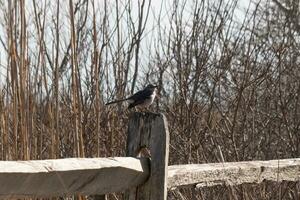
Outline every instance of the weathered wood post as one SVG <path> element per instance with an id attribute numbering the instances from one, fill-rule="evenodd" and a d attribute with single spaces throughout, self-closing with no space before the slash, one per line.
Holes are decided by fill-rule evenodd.
<path id="1" fill-rule="evenodd" d="M 127 149 L 126 156 L 138 157 L 142 150 L 146 148 L 150 151 L 151 156 L 150 160 L 150 176 L 146 183 L 136 188 L 133 188 L 126 192 L 125 196 L 126 200 L 167 200 L 167 171 L 168 167 L 169 145 L 169 134 L 166 117 L 162 114 L 148 113 L 134 113 L 130 116 L 128 128 Z"/>

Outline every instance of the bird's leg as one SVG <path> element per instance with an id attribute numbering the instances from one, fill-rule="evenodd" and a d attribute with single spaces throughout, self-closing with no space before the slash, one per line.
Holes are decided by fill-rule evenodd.
<path id="1" fill-rule="evenodd" d="M 146 112 L 145 111 L 145 110 L 144 106 L 138 106 L 139 111 L 142 113 Z"/>
<path id="2" fill-rule="evenodd" d="M 142 112 L 141 108 L 137 106 L 138 107 L 134 107 L 134 111 L 137 112 Z"/>
<path id="3" fill-rule="evenodd" d="M 139 107 L 139 111 L 142 113 L 144 113 L 144 111 L 143 107 Z"/>
<path id="4" fill-rule="evenodd" d="M 145 112 L 150 112 L 149 106 L 146 106 L 145 108 Z"/>

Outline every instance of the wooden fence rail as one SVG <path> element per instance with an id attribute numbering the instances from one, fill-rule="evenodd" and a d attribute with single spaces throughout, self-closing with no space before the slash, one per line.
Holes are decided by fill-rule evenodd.
<path id="1" fill-rule="evenodd" d="M 290 181 L 300 181 L 300 158 L 278 160 L 223 163 L 180 165 L 168 166 L 168 155 L 169 135 L 167 123 L 163 114 L 143 113 L 134 113 L 130 118 L 128 130 L 127 150 L 126 153 L 128 157 L 106 158 L 71 158 L 52 160 L 26 161 L 0 161 L 0 198 L 41 197 L 66 196 L 77 194 L 86 195 L 100 195 L 97 199 L 106 199 L 104 194 L 115 192 L 125 192 L 124 196 L 126 200 L 166 200 L 168 190 L 178 187 L 204 187 L 222 184 L 229 185 L 236 185 L 246 183 L 258 183 L 264 180 L 281 181 L 285 180 Z"/>
<path id="2" fill-rule="evenodd" d="M 121 192 L 131 188 L 137 187 L 142 184 L 147 180 L 150 173 L 149 168 L 149 159 L 143 158 L 118 157 L 116 158 L 73 158 L 52 160 L 30 161 L 0 161 L 0 198 L 33 197 L 67 196 L 74 194 L 90 195 L 117 192 Z M 235 162 L 202 164 L 176 165 L 168 166 L 168 176 L 167 181 L 168 189 L 173 189 L 177 187 L 203 187 L 223 184 L 228 185 L 237 185 L 245 183 L 258 183 L 264 180 L 279 181 L 300 181 L 300 158 L 297 159 L 290 159 L 263 161 Z"/>
<path id="3" fill-rule="evenodd" d="M 149 175 L 149 160 L 146 158 L 139 158 L 141 159 L 126 157 L 119 157 L 115 158 L 74 158 L 51 160 L 29 161 L 0 161 L 0 198 L 35 197 L 40 197 L 63 196 L 75 194 L 89 195 L 110 193 L 115 192 L 120 192 L 133 187 L 136 187 L 146 181 Z"/>
<path id="4" fill-rule="evenodd" d="M 218 185 L 239 185 L 245 183 L 259 183 L 265 180 L 281 182 L 282 181 L 300 181 L 300 158 L 296 158 L 294 159 L 287 159 L 263 161 L 232 162 L 220 163 L 199 164 L 181 165 L 174 165 L 168 167 L 168 188 L 170 189 L 178 187 L 204 187 Z"/>

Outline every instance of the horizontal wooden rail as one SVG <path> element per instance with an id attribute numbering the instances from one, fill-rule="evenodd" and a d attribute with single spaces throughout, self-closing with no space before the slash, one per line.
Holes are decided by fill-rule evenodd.
<path id="1" fill-rule="evenodd" d="M 74 158 L 51 160 L 29 161 L 0 161 L 0 198 L 7 198 L 24 197 L 28 196 L 33 197 L 40 197 L 63 196 L 77 194 L 85 194 L 85 195 L 110 193 L 119 191 L 123 191 L 130 188 L 135 187 L 145 182 L 149 175 L 149 161 L 145 158 L 138 159 L 129 157 L 119 157 L 115 158 Z"/>
<path id="2" fill-rule="evenodd" d="M 63 196 L 77 194 L 89 195 L 96 194 L 102 194 L 116 192 L 121 192 L 131 188 L 136 187 L 144 183 L 149 178 L 149 159 L 145 158 L 138 159 L 129 157 L 118 157 L 116 158 L 75 158 L 51 160 L 29 161 L 0 161 L 0 198 L 33 197 L 42 197 Z M 201 164 L 177 165 L 168 166 L 168 188 L 171 189 L 178 187 L 203 187 L 223 184 L 228 185 L 236 185 L 246 183 L 258 183 L 264 180 L 279 181 L 300 181 L 300 158 L 296 159 L 290 159 L 263 161 L 236 162 Z"/>
<path id="3" fill-rule="evenodd" d="M 232 162 L 220 163 L 200 164 L 178 165 L 168 166 L 168 188 L 170 189 L 178 187 L 187 186 L 201 187 L 217 185 L 237 185 L 245 183 L 259 183 L 264 180 L 277 181 L 300 181 L 300 158 L 294 158 L 292 159 L 273 160 L 265 161 Z"/>

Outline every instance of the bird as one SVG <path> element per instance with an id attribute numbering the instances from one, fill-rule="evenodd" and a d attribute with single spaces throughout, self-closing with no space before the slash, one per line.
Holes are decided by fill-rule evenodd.
<path id="1" fill-rule="evenodd" d="M 127 98 L 116 100 L 107 103 L 104 105 L 108 105 L 121 102 L 126 101 L 129 103 L 128 109 L 130 109 L 136 107 L 146 108 L 150 106 L 153 103 L 157 93 L 157 88 L 159 87 L 152 84 L 148 84 L 143 90 L 137 92 L 131 96 Z"/>

